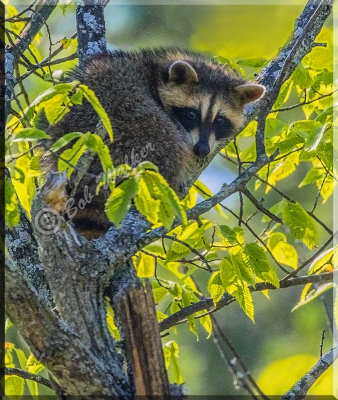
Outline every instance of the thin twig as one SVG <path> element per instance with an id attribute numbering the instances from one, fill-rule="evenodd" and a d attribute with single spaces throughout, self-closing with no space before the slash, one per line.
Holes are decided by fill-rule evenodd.
<path id="1" fill-rule="evenodd" d="M 222 338 L 232 353 L 235 358 L 236 359 L 231 362 L 234 363 L 238 363 L 245 377 L 250 383 L 259 395 L 265 400 L 269 400 L 269 399 L 262 391 L 256 382 L 237 351 L 233 345 L 228 337 L 220 327 L 216 318 L 214 315 L 210 315 L 212 322 L 214 331 L 216 327 L 216 331 L 219 337 Z"/>
<path id="2" fill-rule="evenodd" d="M 328 94 L 322 95 L 321 96 L 311 100 L 307 101 L 304 100 L 303 102 L 295 104 L 290 106 L 277 109 L 272 109 L 269 113 L 279 112 L 288 111 L 302 106 L 307 105 L 320 100 L 324 98 L 332 96 L 336 91 L 337 93 L 337 89 L 332 92 Z"/>
<path id="3" fill-rule="evenodd" d="M 51 389 L 52 389 L 52 386 L 50 382 L 45 378 L 39 375 L 36 375 L 24 370 L 13 368 L 5 367 L 4 370 L 4 374 L 7 375 L 15 375 L 21 377 L 21 378 L 31 380 L 43 385 Z"/>
<path id="4" fill-rule="evenodd" d="M 249 393 L 251 398 L 259 400 L 250 386 L 247 381 L 247 376 L 240 371 L 237 365 L 233 361 L 233 359 L 229 358 L 223 348 L 221 344 L 222 332 L 218 325 L 213 321 L 213 341 L 216 346 L 223 361 L 225 362 L 232 374 L 234 379 L 234 386 L 239 389 L 241 387 Z"/>
<path id="5" fill-rule="evenodd" d="M 243 195 L 241 191 L 238 192 L 239 196 L 240 204 L 239 215 L 238 224 L 240 227 L 243 219 L 244 207 Z M 238 165 L 238 175 L 240 175 L 242 171 L 242 163 L 240 157 L 236 139 L 235 137 L 233 144 L 234 142 L 234 145 L 236 153 Z"/>
<path id="6" fill-rule="evenodd" d="M 325 330 L 322 331 L 320 346 L 320 359 L 322 359 L 323 355 L 323 347 L 325 336 Z"/>
<path id="7" fill-rule="evenodd" d="M 212 269 L 208 261 L 200 252 L 190 245 L 184 241 L 181 240 L 174 236 L 166 235 L 163 236 L 163 237 L 171 240 L 181 244 L 188 248 L 191 252 L 197 255 L 206 266 L 208 271 L 212 273 Z"/>
<path id="8" fill-rule="evenodd" d="M 263 204 L 257 201 L 257 200 L 247 188 L 248 187 L 246 187 L 241 190 L 252 203 L 257 209 L 266 215 L 272 220 L 278 223 L 283 224 L 283 221 L 278 217 L 272 213 L 262 205 Z"/>

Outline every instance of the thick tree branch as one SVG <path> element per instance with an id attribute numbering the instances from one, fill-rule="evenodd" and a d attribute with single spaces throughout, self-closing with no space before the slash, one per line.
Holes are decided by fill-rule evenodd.
<path id="1" fill-rule="evenodd" d="M 160 324 L 160 330 L 162 331 L 180 323 L 190 315 L 203 310 L 217 310 L 232 303 L 235 299 L 227 293 L 225 293 L 216 306 L 215 306 L 212 298 L 206 298 L 183 308 L 165 319 Z M 285 281 L 280 281 L 280 288 L 286 288 L 294 286 L 303 285 L 309 283 L 319 282 L 321 283 L 328 282 L 333 280 L 334 274 L 330 272 L 317 275 L 313 275 L 291 278 Z M 255 287 L 249 287 L 251 292 L 255 292 L 270 289 L 272 290 L 279 289 L 270 284 L 262 282 L 257 284 Z"/>
<path id="2" fill-rule="evenodd" d="M 37 291 L 41 299 L 43 299 L 48 305 L 52 305 L 52 299 L 50 295 L 50 291 L 46 283 L 43 265 L 39 262 L 38 250 L 38 246 L 35 238 L 33 234 L 31 224 L 21 207 L 20 210 L 20 223 L 13 229 L 5 228 L 5 243 L 9 254 L 25 277 L 33 286 Z"/>
<path id="3" fill-rule="evenodd" d="M 110 1 L 108 0 L 78 0 L 76 8 L 76 14 L 78 38 L 78 53 L 80 66 L 82 66 L 94 55 L 107 52 L 105 33 L 104 6 Z"/>
<path id="4" fill-rule="evenodd" d="M 309 390 L 316 382 L 319 378 L 333 363 L 338 357 L 338 345 L 336 344 L 332 349 L 322 356 L 318 362 L 292 387 L 287 393 L 282 396 L 281 400 L 300 400 L 305 399 L 307 394 Z"/>
<path id="5" fill-rule="evenodd" d="M 104 348 L 105 355 L 99 354 L 100 350 L 96 346 L 96 342 L 94 336 L 89 346 L 79 335 L 81 327 L 75 330 L 70 327 L 65 320 L 60 317 L 40 300 L 38 293 L 27 281 L 19 270 L 8 263 L 6 269 L 6 284 L 5 288 L 6 314 L 19 330 L 22 336 L 38 360 L 48 368 L 58 380 L 60 386 L 68 389 L 67 395 L 99 395 L 128 396 L 129 390 L 127 381 L 121 367 L 120 362 L 113 357 L 109 346 Z M 98 321 L 102 328 L 102 321 Z M 78 366 L 75 372 L 74 365 Z M 80 306 L 79 311 L 84 311 Z"/>
<path id="6" fill-rule="evenodd" d="M 170 395 L 169 383 L 166 371 L 160 334 L 156 315 L 156 311 L 150 282 L 146 281 L 145 288 L 141 283 L 130 285 L 126 288 L 121 289 L 114 298 L 115 307 L 118 311 L 120 325 L 125 341 L 125 346 L 133 371 L 133 377 L 136 396 L 160 396 L 165 398 Z"/>

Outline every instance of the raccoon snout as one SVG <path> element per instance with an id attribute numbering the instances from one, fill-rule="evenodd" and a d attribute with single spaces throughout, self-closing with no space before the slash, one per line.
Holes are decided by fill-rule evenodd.
<path id="1" fill-rule="evenodd" d="M 195 154 L 195 155 L 200 156 L 204 156 L 208 155 L 210 151 L 210 147 L 209 147 L 208 143 L 203 143 L 198 142 L 194 147 L 193 150 Z"/>

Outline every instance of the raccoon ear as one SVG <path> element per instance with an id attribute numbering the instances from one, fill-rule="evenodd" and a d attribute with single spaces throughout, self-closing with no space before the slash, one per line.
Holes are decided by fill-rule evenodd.
<path id="1" fill-rule="evenodd" d="M 265 87 L 261 85 L 257 84 L 250 83 L 246 83 L 235 87 L 235 91 L 238 93 L 243 104 L 249 103 L 254 101 L 257 100 L 264 95 L 265 91 Z"/>
<path id="2" fill-rule="evenodd" d="M 198 83 L 199 79 L 197 74 L 194 68 L 187 62 L 182 60 L 179 60 L 172 63 L 169 69 L 169 81 L 171 81 L 175 82 L 179 84 L 186 83 Z"/>

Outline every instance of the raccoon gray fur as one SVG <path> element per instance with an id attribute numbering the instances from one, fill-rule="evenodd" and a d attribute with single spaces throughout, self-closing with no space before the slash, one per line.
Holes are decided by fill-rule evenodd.
<path id="1" fill-rule="evenodd" d="M 77 68 L 69 74 L 68 81 L 78 80 L 93 90 L 110 118 L 114 133 L 114 142 L 107 141 L 115 166 L 125 163 L 134 164 L 145 160 L 142 155 L 157 166 L 160 172 L 181 198 L 184 194 L 184 184 L 198 158 L 206 157 L 220 142 L 229 142 L 243 122 L 243 108 L 246 103 L 256 100 L 264 94 L 264 87 L 247 82 L 223 65 L 190 51 L 162 48 L 135 52 L 119 51 L 96 56 L 82 68 Z M 111 226 L 104 212 L 104 205 L 109 192 L 102 191 L 83 210 L 79 210 L 73 219 L 76 231 L 88 237 L 95 237 L 104 233 Z M 48 131 L 54 140 L 71 131 L 94 132 L 100 119 L 89 103 L 84 100 L 82 105 L 74 105 L 65 117 Z M 75 197 L 75 204 L 82 197 L 86 185 L 95 192 L 96 183 L 87 175 L 82 181 Z M 96 157 L 88 172 L 94 175 L 102 173 L 100 161 Z M 56 170 L 56 163 L 49 163 L 48 169 Z"/>

